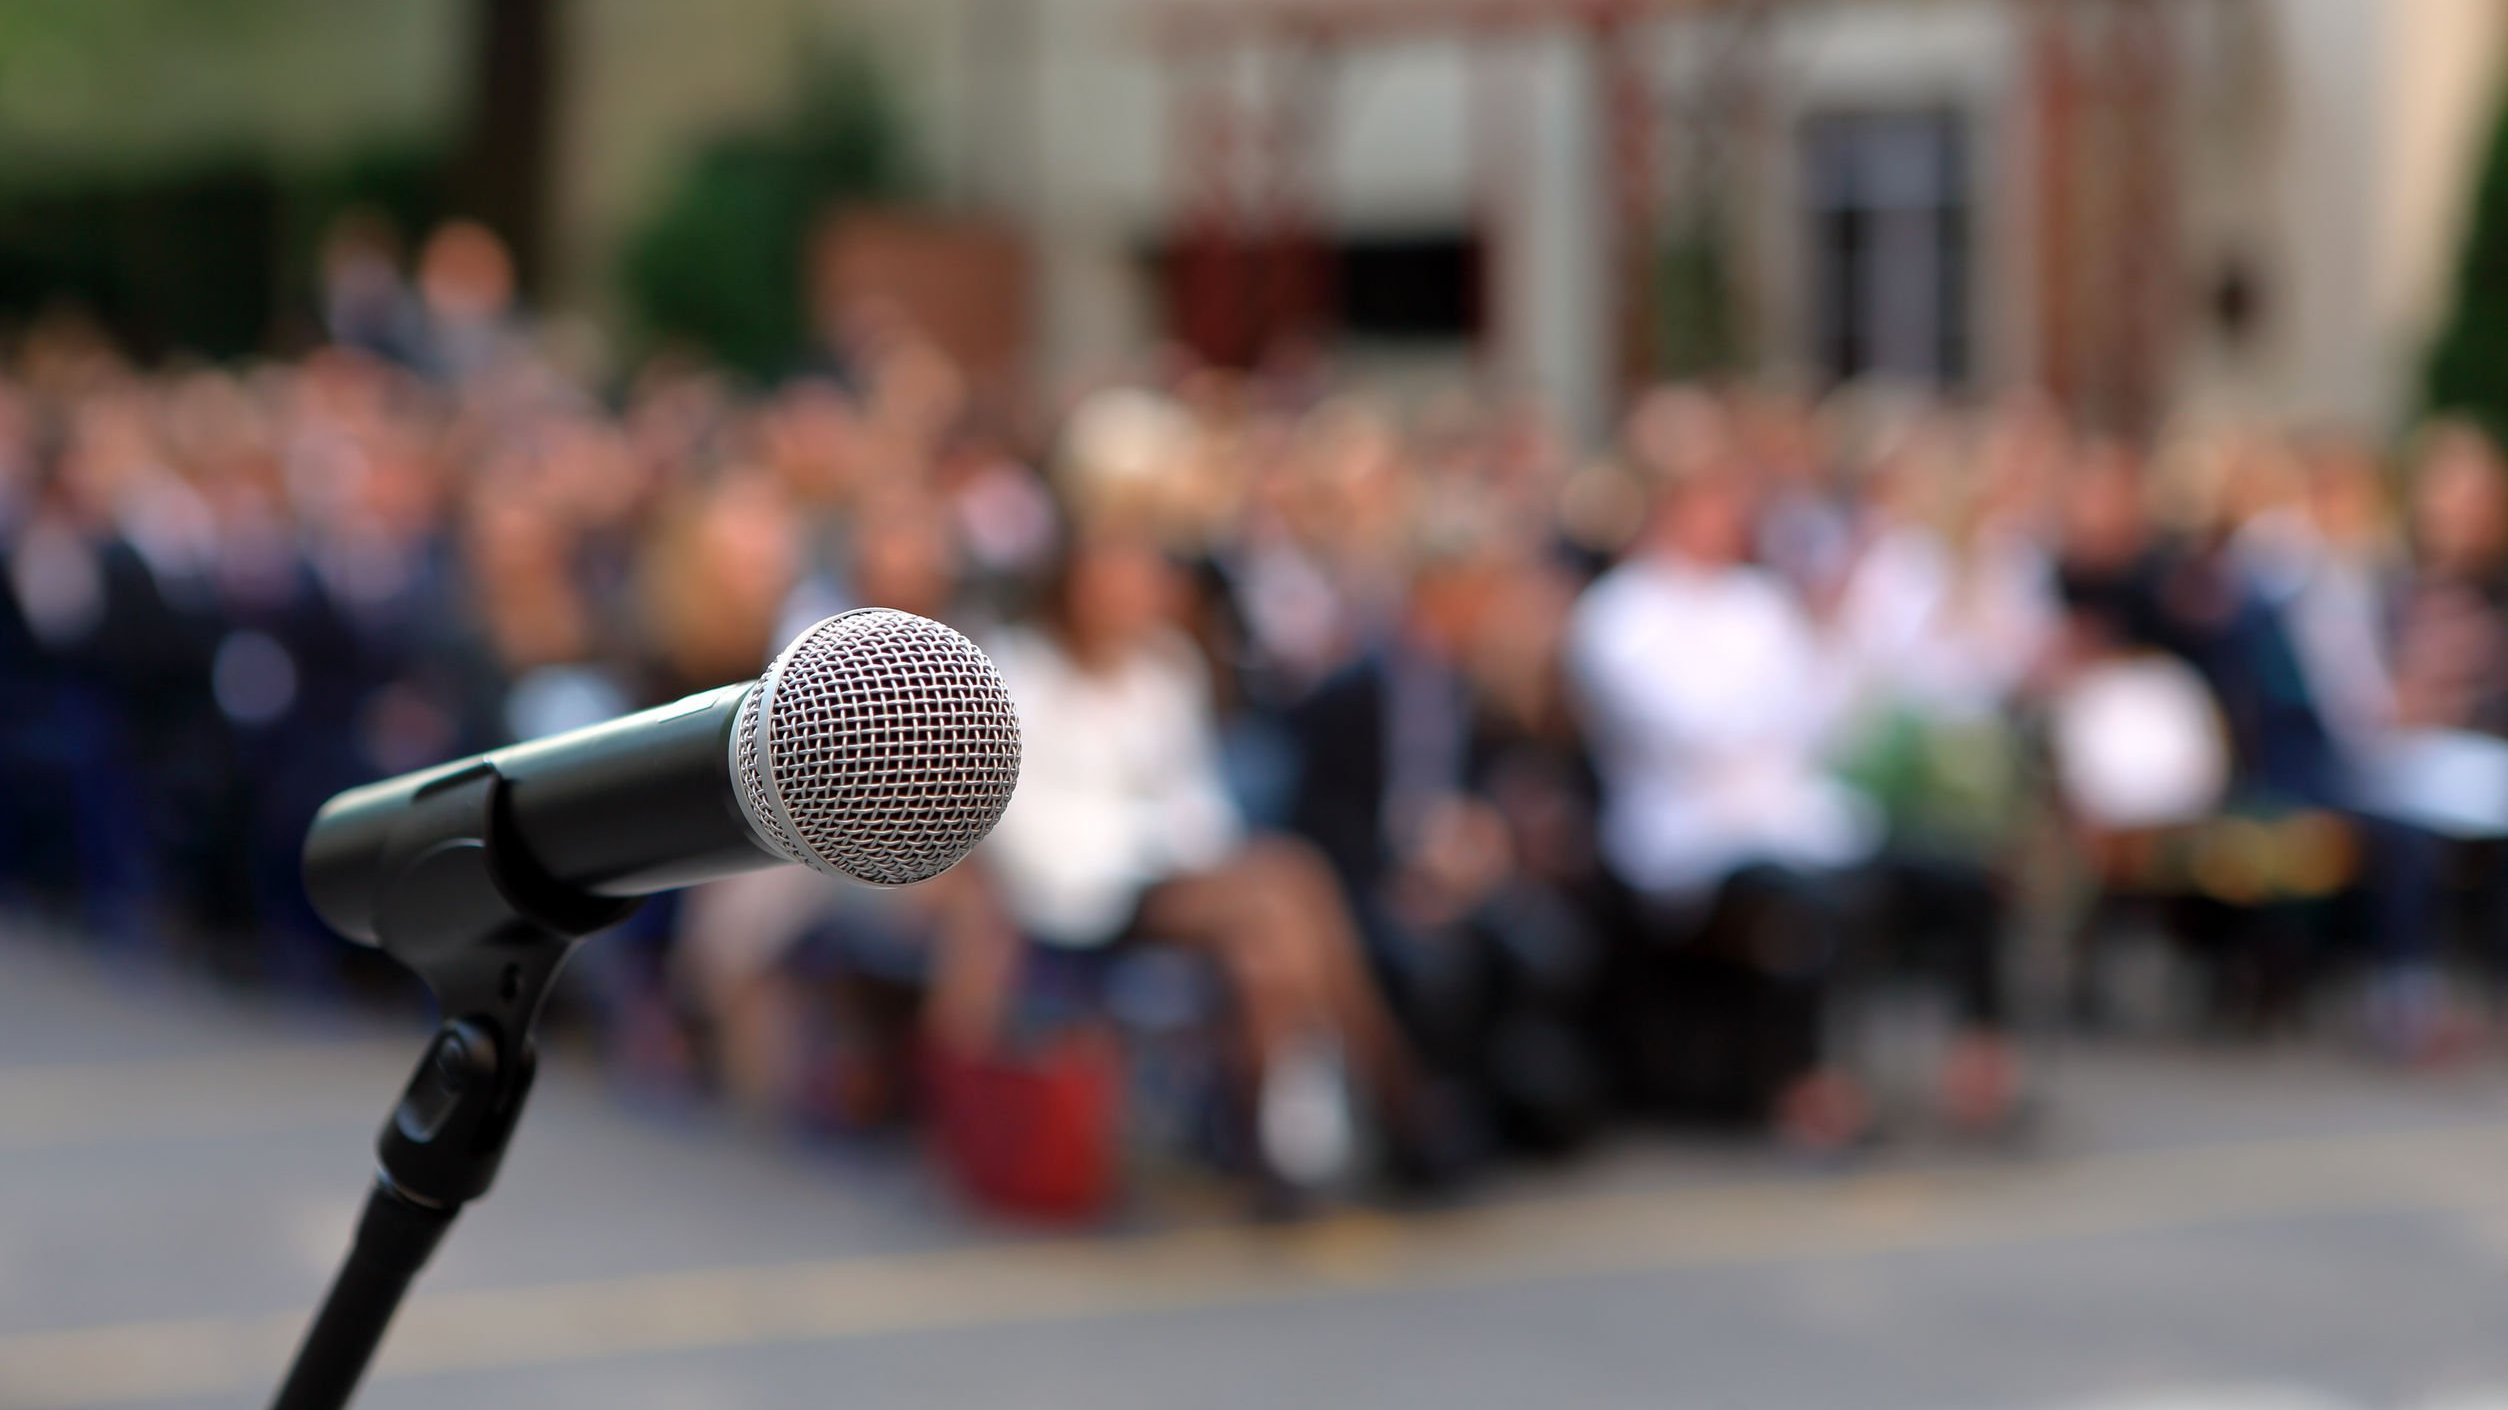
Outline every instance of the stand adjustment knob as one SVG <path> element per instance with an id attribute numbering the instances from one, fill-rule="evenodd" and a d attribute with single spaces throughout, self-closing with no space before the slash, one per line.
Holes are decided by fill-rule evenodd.
<path id="1" fill-rule="evenodd" d="M 494 1078 L 496 1067 L 494 1038 L 472 1024 L 457 1021 L 443 1027 L 405 1092 L 393 1122 L 405 1139 L 424 1144 L 439 1135 L 466 1093 Z"/>

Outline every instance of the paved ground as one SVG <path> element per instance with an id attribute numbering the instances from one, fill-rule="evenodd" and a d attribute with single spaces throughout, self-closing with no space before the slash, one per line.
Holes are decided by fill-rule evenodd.
<path id="1" fill-rule="evenodd" d="M 903 1154 L 795 1149 L 726 1131 L 702 1115 L 631 1110 L 567 1063 L 548 1070 L 498 1191 L 466 1217 L 409 1309 L 362 1404 L 369 1407 L 917 1407 L 1622 1406 L 1973 1410 L 2462 1410 L 2508 1406 L 2508 1065 L 2443 1082 L 2376 1074 L 2328 1053 L 2073 1053 L 2043 1147 L 2025 1158 L 1910 1150 L 1842 1175 L 1798 1171 L 1751 1152 L 1638 1141 L 1570 1169 L 1517 1176 L 1473 1208 L 1428 1216 L 1353 1216 L 1285 1232 L 1161 1218 L 1113 1235 L 1039 1237 L 983 1228 L 944 1206 Z M 259 1404 L 337 1256 L 366 1176 L 370 1134 L 420 1034 L 276 1009 L 172 978 L 105 974 L 64 953 L 0 943 L 0 1408 Z"/>

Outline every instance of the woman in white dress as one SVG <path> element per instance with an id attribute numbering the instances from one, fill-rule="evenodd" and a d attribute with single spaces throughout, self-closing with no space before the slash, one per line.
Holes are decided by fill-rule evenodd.
<path id="1" fill-rule="evenodd" d="M 1344 1062 L 1398 1122 L 1409 1101 L 1409 1056 L 1364 960 L 1358 937 L 1328 866 L 1305 844 L 1251 833 L 1224 785 L 1207 659 L 1175 625 L 1182 596 L 1178 573 L 1150 543 L 1103 533 L 1081 538 L 1068 552 L 1035 625 L 1002 633 L 989 647 L 1022 714 L 1022 784 L 977 861 L 1026 947 L 961 939 L 939 996 L 953 1029 L 970 1039 L 996 1027 L 1019 960 L 1087 975 L 1133 944 L 1171 944 L 1207 952 L 1228 980 L 1244 1036 L 1241 1070 L 1253 1087 L 1257 1142 L 1272 1173 L 1304 1186 L 1336 1180 L 1351 1159 L 1354 1132 L 1339 1098 Z"/>

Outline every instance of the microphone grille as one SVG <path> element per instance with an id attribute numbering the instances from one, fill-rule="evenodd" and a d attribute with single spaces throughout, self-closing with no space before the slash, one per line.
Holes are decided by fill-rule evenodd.
<path id="1" fill-rule="evenodd" d="M 1020 759 L 1019 723 L 1008 690 L 990 660 L 969 639 L 941 623 L 890 609 L 861 609 L 822 620 L 785 648 L 744 703 L 734 734 L 734 761 L 745 811 L 762 839 L 792 859 L 831 873 L 885 886 L 934 877 L 964 857 L 997 823 L 1017 782 Z"/>

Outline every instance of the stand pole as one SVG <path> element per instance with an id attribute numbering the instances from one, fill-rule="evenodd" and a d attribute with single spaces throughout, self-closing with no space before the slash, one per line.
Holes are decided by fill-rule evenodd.
<path id="1" fill-rule="evenodd" d="M 379 1179 L 367 1201 L 349 1253 L 300 1347 L 290 1373 L 272 1403 L 272 1410 L 340 1410 L 347 1406 L 400 1301 L 456 1216 L 457 1209 L 434 1209 L 412 1202 Z"/>

